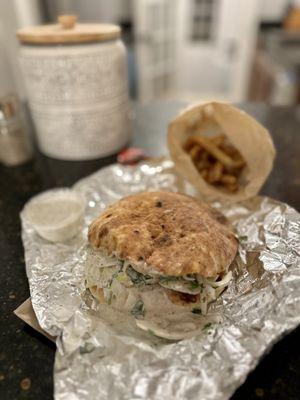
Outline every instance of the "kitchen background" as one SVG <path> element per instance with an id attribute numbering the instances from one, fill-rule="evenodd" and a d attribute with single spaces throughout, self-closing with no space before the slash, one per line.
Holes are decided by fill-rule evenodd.
<path id="1" fill-rule="evenodd" d="M 109 22 L 121 24 L 123 32 L 123 39 L 127 47 L 130 94 L 132 98 L 144 102 L 156 99 L 184 100 L 188 101 L 214 99 L 237 102 L 246 101 L 262 101 L 273 104 L 285 105 L 298 103 L 300 99 L 300 10 L 300 1 L 282 0 L 93 0 L 0 0 L 0 96 L 10 92 L 15 92 L 24 99 L 25 93 L 17 59 L 18 43 L 15 34 L 17 29 L 27 26 L 54 22 L 59 14 L 76 14 L 80 22 Z"/>

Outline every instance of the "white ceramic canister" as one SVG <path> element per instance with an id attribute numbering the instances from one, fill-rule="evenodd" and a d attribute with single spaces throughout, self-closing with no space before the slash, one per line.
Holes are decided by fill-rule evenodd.
<path id="1" fill-rule="evenodd" d="M 20 61 L 28 96 L 30 109 L 36 129 L 38 142 L 41 151 L 51 157 L 68 160 L 87 160 L 113 154 L 123 147 L 129 141 L 131 129 L 129 117 L 128 86 L 126 54 L 125 48 L 120 38 L 120 29 L 117 25 L 103 24 L 76 24 L 76 16 L 59 16 L 59 24 L 30 27 L 20 30 L 17 34 L 21 44 L 20 49 Z"/>

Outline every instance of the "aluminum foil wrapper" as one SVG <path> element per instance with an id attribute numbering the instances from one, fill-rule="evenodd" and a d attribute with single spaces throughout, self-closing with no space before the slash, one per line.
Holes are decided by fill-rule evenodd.
<path id="1" fill-rule="evenodd" d="M 226 291 L 211 307 L 211 311 L 219 316 L 220 323 L 213 324 L 197 337 L 176 342 L 171 342 L 156 337 L 135 327 L 130 318 L 114 320 L 109 312 L 99 312 L 97 304 L 86 291 L 84 285 L 84 267 L 89 249 L 86 237 L 88 224 L 108 205 L 129 194 L 147 190 L 164 190 L 192 192 L 191 188 L 183 185 L 176 178 L 170 160 L 162 160 L 155 163 L 144 163 L 135 167 L 114 165 L 101 170 L 74 185 L 74 189 L 86 197 L 85 229 L 76 237 L 63 243 L 50 243 L 38 236 L 22 214 L 23 238 L 27 271 L 33 306 L 41 327 L 51 335 L 57 336 L 57 350 L 54 370 L 55 398 L 61 400 L 89 400 L 101 398 L 120 399 L 228 399 L 274 343 L 300 323 L 300 215 L 287 205 L 265 197 L 257 197 L 235 205 L 223 207 L 219 204 L 215 204 L 232 222 L 240 239 L 239 253 L 233 267 L 234 277 Z"/>

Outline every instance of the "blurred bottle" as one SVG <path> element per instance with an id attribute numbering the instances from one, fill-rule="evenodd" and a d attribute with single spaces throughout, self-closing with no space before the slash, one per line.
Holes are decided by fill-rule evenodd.
<path id="1" fill-rule="evenodd" d="M 294 1 L 288 12 L 283 24 L 283 26 L 286 31 L 293 32 L 299 32 L 300 30 L 300 4 L 296 4 L 300 2 L 294 0 Z"/>
<path id="2" fill-rule="evenodd" d="M 270 94 L 270 100 L 271 104 L 281 106 L 287 106 L 296 104 L 297 100 L 297 92 L 298 84 L 297 86 L 298 80 L 297 75 L 295 71 L 283 68 L 277 67 L 275 70 L 274 78 L 274 82 L 272 90 Z"/>
<path id="3" fill-rule="evenodd" d="M 23 163 L 27 161 L 31 158 L 32 153 L 30 144 L 25 131 L 25 124 L 20 103 L 16 95 L 6 95 L 0 99 L 0 162 L 7 166 L 15 166 Z"/>

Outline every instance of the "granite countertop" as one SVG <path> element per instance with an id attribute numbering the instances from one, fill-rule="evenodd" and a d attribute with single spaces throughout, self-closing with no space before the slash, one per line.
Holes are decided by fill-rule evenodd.
<path id="1" fill-rule="evenodd" d="M 115 156 L 100 160 L 85 162 L 67 162 L 50 159 L 36 152 L 34 159 L 30 162 L 21 166 L 12 168 L 0 167 L 0 185 L 1 189 L 0 204 L 0 273 L 1 281 L 0 302 L 2 311 L 0 315 L 1 327 L 0 366 L 0 400 L 41 399 L 45 400 L 53 398 L 53 369 L 55 345 L 25 324 L 14 315 L 13 310 L 29 297 L 29 292 L 25 269 L 20 227 L 19 213 L 25 202 L 36 193 L 52 187 L 71 185 L 80 178 L 116 160 Z M 241 106 L 260 121 L 270 130 L 277 149 L 277 157 L 273 171 L 263 189 L 262 193 L 287 203 L 300 211 L 300 108 L 274 108 L 263 105 L 247 104 Z M 232 400 L 253 399 L 300 400 L 300 354 L 299 350 L 300 334 L 300 327 L 277 343 L 233 396 Z M 135 105 L 134 133 L 132 145 L 144 148 L 150 156 L 166 154 L 166 131 L 167 123 L 184 104 L 175 102 L 157 102 L 150 105 Z"/>

